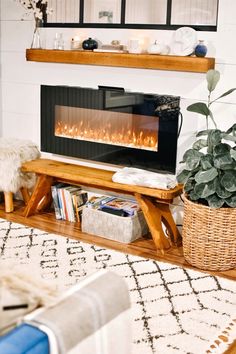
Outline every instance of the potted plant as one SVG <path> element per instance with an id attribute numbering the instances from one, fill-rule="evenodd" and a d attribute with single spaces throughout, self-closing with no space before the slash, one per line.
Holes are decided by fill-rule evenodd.
<path id="1" fill-rule="evenodd" d="M 213 104 L 218 100 L 232 93 L 236 88 L 231 89 L 226 92 L 217 98 L 212 100 L 211 96 L 220 78 L 220 73 L 215 70 L 209 70 L 206 75 L 208 91 L 208 103 L 198 102 L 191 105 L 187 108 L 188 111 L 201 114 L 206 117 L 206 129 L 197 133 L 197 139 L 191 148 L 185 152 L 183 158 L 184 168 L 178 176 L 178 182 L 184 184 L 184 212 L 183 229 L 182 233 L 184 257 L 191 264 L 201 269 L 214 270 L 226 270 L 236 267 L 236 123 L 226 131 L 218 129 L 211 109 Z M 213 122 L 214 128 L 209 129 L 209 121 Z"/>

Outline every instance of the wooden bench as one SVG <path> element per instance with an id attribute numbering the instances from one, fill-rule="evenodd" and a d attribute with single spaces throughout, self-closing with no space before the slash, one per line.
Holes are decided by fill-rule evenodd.
<path id="1" fill-rule="evenodd" d="M 22 168 L 23 172 L 35 172 L 38 176 L 36 185 L 29 201 L 25 209 L 24 214 L 27 218 L 37 211 L 44 210 L 50 206 L 52 201 L 51 192 L 51 185 L 55 182 L 62 182 L 72 184 L 92 187 L 97 189 L 125 194 L 133 195 L 139 204 L 143 212 L 156 247 L 162 251 L 169 248 L 173 245 L 177 246 L 181 244 L 181 237 L 171 214 L 169 206 L 173 201 L 174 198 L 182 193 L 182 186 L 178 185 L 174 189 L 168 190 L 157 189 L 133 185 L 116 183 L 112 181 L 113 171 L 104 170 L 61 162 L 48 159 L 38 159 L 23 163 Z M 162 222 L 165 226 L 167 231 L 167 235 L 163 232 Z"/>

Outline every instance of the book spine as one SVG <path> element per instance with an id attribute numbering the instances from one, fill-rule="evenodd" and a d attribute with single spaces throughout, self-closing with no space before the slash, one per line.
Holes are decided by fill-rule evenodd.
<path id="1" fill-rule="evenodd" d="M 57 220 L 63 219 L 61 215 L 59 203 L 58 196 L 57 186 L 55 185 L 54 184 L 51 188 L 52 197 L 53 201 L 53 204 L 55 212 L 55 216 Z"/>
<path id="2" fill-rule="evenodd" d="M 58 191 L 58 197 L 60 209 L 61 215 L 63 220 L 65 220 L 65 214 L 63 204 L 62 189 L 61 187 Z"/>
<path id="3" fill-rule="evenodd" d="M 62 204 L 64 214 L 65 218 L 65 220 L 69 221 L 68 212 L 66 202 L 65 191 L 65 187 L 63 188 L 61 188 Z"/>
<path id="4" fill-rule="evenodd" d="M 75 214 L 77 222 L 80 222 L 81 216 L 82 208 L 86 202 L 88 198 L 88 196 L 87 192 L 83 192 L 81 191 L 78 193 L 73 195 L 72 197 L 73 205 L 75 212 Z"/>
<path id="5" fill-rule="evenodd" d="M 80 223 L 80 220 L 78 210 L 78 206 L 77 201 L 78 197 L 75 193 L 73 196 L 72 194 L 72 200 L 74 212 L 76 221 Z"/>
<path id="6" fill-rule="evenodd" d="M 68 215 L 68 220 L 71 222 L 75 222 L 75 218 L 73 208 L 72 201 L 72 197 L 70 191 L 69 192 L 70 186 L 69 188 L 65 188 L 64 191 L 65 198 L 66 202 L 66 207 Z"/>

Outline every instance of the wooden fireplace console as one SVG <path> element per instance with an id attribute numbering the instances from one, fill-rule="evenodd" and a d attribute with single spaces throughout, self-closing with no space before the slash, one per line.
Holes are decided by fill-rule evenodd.
<path id="1" fill-rule="evenodd" d="M 35 172 L 38 176 L 37 182 L 33 192 L 24 212 L 24 216 L 28 217 L 32 215 L 37 211 L 44 210 L 50 206 L 52 201 L 51 192 L 51 185 L 55 182 L 62 182 L 72 184 L 85 186 L 120 193 L 134 195 L 142 210 L 149 228 L 156 247 L 162 251 L 169 248 L 173 245 L 177 246 L 181 244 L 181 237 L 175 223 L 169 208 L 174 198 L 182 193 L 182 186 L 178 185 L 174 189 L 168 190 L 157 189 L 133 185 L 116 183 L 112 181 L 112 176 L 115 172 L 104 170 L 71 164 L 48 159 L 39 159 L 26 162 L 22 165 L 22 172 Z M 162 226 L 162 222 L 167 230 L 167 237 L 164 232 Z"/>

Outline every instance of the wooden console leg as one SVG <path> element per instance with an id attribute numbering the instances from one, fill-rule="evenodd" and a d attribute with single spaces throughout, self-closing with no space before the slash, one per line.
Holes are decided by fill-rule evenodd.
<path id="1" fill-rule="evenodd" d="M 50 192 L 51 186 L 53 182 L 53 177 L 48 176 L 44 175 L 39 175 L 36 184 L 32 195 L 26 207 L 24 212 L 24 216 L 28 217 L 35 213 L 41 200 L 45 197 L 46 199 Z M 44 207 L 45 206 L 44 201 L 42 203 Z"/>
<path id="2" fill-rule="evenodd" d="M 145 218 L 148 225 L 154 242 L 157 249 L 160 249 L 163 254 L 165 249 L 170 249 L 171 245 L 169 241 L 163 231 L 161 221 L 162 223 L 161 213 L 159 209 L 149 198 L 137 193 L 135 193 L 135 197 L 139 204 L 143 212 Z"/>
<path id="3" fill-rule="evenodd" d="M 51 188 L 50 189 L 48 192 L 39 203 L 37 209 L 37 211 L 40 211 L 49 209 L 52 203 L 52 199 Z"/>
<path id="4" fill-rule="evenodd" d="M 30 195 L 28 189 L 24 187 L 23 186 L 20 190 L 20 191 L 22 195 L 22 197 L 24 201 L 25 205 L 27 205 L 30 199 Z"/>
<path id="5" fill-rule="evenodd" d="M 161 203 L 156 202 L 155 205 L 157 206 L 161 213 L 162 218 L 162 222 L 163 222 L 167 229 L 172 242 L 173 244 L 174 242 L 175 246 L 181 246 L 182 242 L 182 238 L 174 220 L 170 210 L 169 204 Z"/>
<path id="6" fill-rule="evenodd" d="M 8 213 L 12 212 L 14 210 L 13 197 L 13 193 L 11 192 L 4 192 L 5 208 L 5 212 Z"/>

